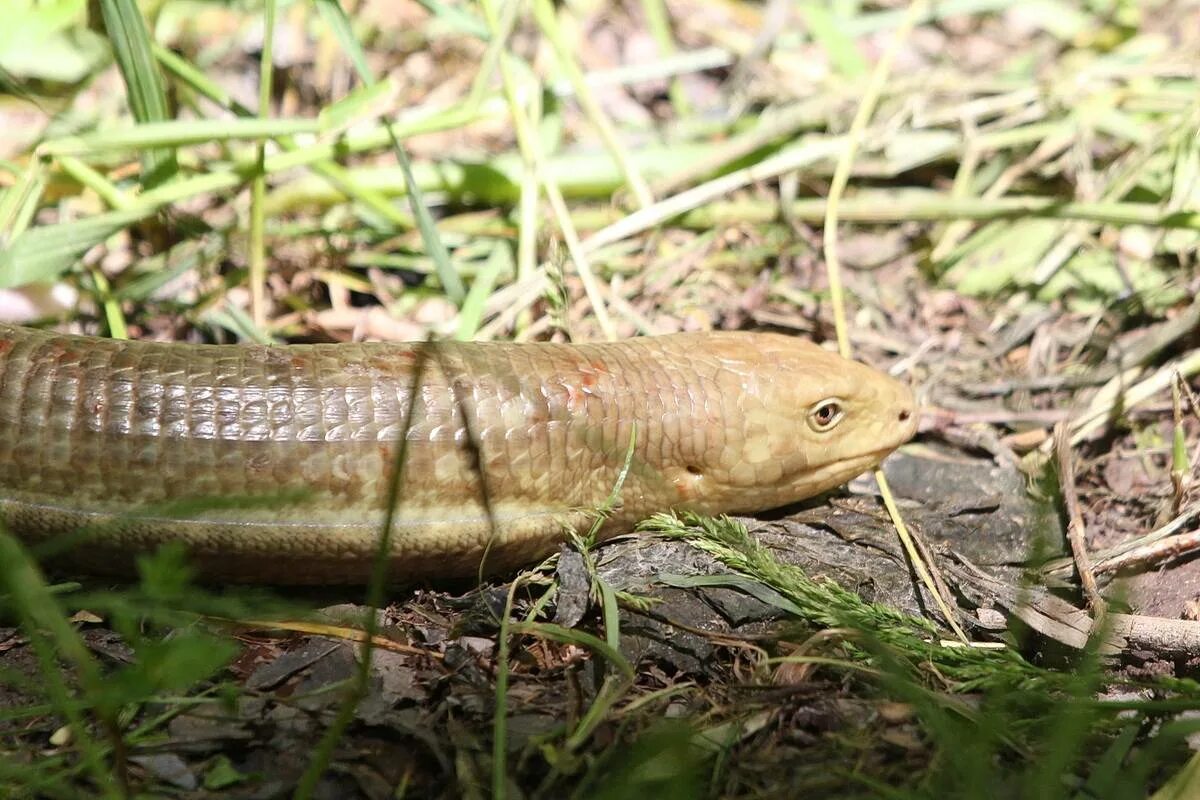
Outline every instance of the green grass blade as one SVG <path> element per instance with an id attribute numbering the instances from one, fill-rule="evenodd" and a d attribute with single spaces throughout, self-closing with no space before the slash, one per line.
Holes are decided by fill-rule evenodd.
<path id="1" fill-rule="evenodd" d="M 58 713 L 67 719 L 87 770 L 91 773 L 103 797 L 118 798 L 125 794 L 118 789 L 120 778 L 111 773 L 105 763 L 102 747 L 92 737 L 78 704 L 74 702 L 58 663 L 62 659 L 73 665 L 77 671 L 83 694 L 91 699 L 98 698 L 101 677 L 98 665 L 50 592 L 39 570 L 19 543 L 5 530 L 0 529 L 0 588 L 7 597 L 4 614 L 14 613 L 28 636 L 39 661 L 47 695 Z M 111 716 L 105 709 L 95 708 L 94 714 L 111 723 Z M 112 734 L 116 730 L 111 725 L 104 725 Z M 120 741 L 112 741 L 112 746 L 120 748 Z"/>
<path id="2" fill-rule="evenodd" d="M 140 209 L 101 214 L 88 219 L 33 228 L 21 234 L 7 247 L 0 251 L 0 288 L 9 288 L 31 283 L 52 281 L 68 270 L 86 250 L 130 224 L 147 216 L 150 212 Z"/>
<path id="3" fill-rule="evenodd" d="M 251 185 L 251 195 L 248 264 L 251 295 L 251 313 L 256 328 L 263 329 L 266 324 L 266 291 L 267 269 L 265 249 L 265 215 L 266 175 L 265 171 L 266 143 L 260 140 L 256 150 L 256 172 Z M 273 48 L 276 8 L 275 0 L 266 0 L 264 25 L 263 46 L 260 62 L 258 115 L 260 120 L 269 120 L 273 69 Z"/>
<path id="4" fill-rule="evenodd" d="M 460 8 L 445 3 L 440 0 L 418 0 L 419 4 L 423 7 L 434 17 L 442 21 L 457 32 L 486 41 L 489 39 L 489 33 L 486 25 L 476 16 Z"/>
<path id="5" fill-rule="evenodd" d="M 130 108 L 136 120 L 141 123 L 164 121 L 171 118 L 163 83 L 152 54 L 149 33 L 144 20 L 134 0 L 99 0 L 105 27 L 112 45 L 114 56 L 126 85 Z M 156 185 L 178 173 L 178 166 L 174 152 L 166 147 L 147 150 L 143 155 L 142 185 L 149 187 Z"/>
<path id="6" fill-rule="evenodd" d="M 61 170 L 72 178 L 82 186 L 93 191 L 100 197 L 112 208 L 117 210 L 128 208 L 132 204 L 130 198 L 119 188 L 98 171 L 79 159 L 71 156 L 60 156 L 57 161 Z"/>
<path id="7" fill-rule="evenodd" d="M 40 159 L 33 159 L 21 174 L 16 183 L 0 195 L 0 261 L 3 257 L 3 250 L 26 231 L 36 211 L 46 184 L 45 169 Z M 3 270 L 0 270 L 0 285 L 4 282 Z"/>
<path id="8" fill-rule="evenodd" d="M 825 51 L 837 72 L 849 79 L 861 78 L 867 74 L 869 70 L 867 62 L 856 48 L 855 40 L 845 32 L 842 19 L 825 3 L 803 3 L 799 9 L 808 29 L 809 34 Z"/>
<path id="9" fill-rule="evenodd" d="M 1200 754 L 1193 754 L 1185 766 L 1173 775 L 1170 780 L 1152 796 L 1150 800 L 1184 800 L 1200 796 Z"/>
<path id="10" fill-rule="evenodd" d="M 621 170 L 630 191 L 642 209 L 654 204 L 654 198 L 647 183 L 618 135 L 615 127 L 587 84 L 581 68 L 575 59 L 571 47 L 565 38 L 557 17 L 558 10 L 550 0 L 533 0 L 533 14 L 543 34 L 553 47 L 560 67 L 566 74 L 575 92 L 577 100 Z"/>
<path id="11" fill-rule="evenodd" d="M 356 73 L 366 86 L 372 86 L 375 82 L 374 75 L 370 68 L 365 53 L 353 31 L 350 21 L 338 0 L 316 0 L 316 7 L 325 23 L 335 35 L 345 54 L 350 60 Z"/>
<path id="12" fill-rule="evenodd" d="M 96 267 L 89 267 L 88 271 L 94 287 L 94 294 L 103 309 L 110 336 L 115 339 L 129 339 L 128 328 L 118 300 L 113 295 L 109 281 L 102 271 Z"/>
<path id="13" fill-rule="evenodd" d="M 380 192 L 365 186 L 353 178 L 348 170 L 332 160 L 316 160 L 311 163 L 312 171 L 329 183 L 334 190 L 360 203 L 390 224 L 392 230 L 407 230 L 415 227 L 415 221 L 402 212 Z M 238 102 L 221 87 L 188 62 L 166 48 L 156 47 L 155 53 L 161 65 L 174 77 L 213 102 L 256 125 L 268 124 L 267 120 L 258 120 L 252 111 Z M 392 90 L 391 80 L 378 83 L 379 91 L 369 89 L 353 92 L 346 98 L 322 110 L 318 117 L 319 129 L 326 131 L 341 130 L 363 114 L 366 109 Z M 289 135 L 280 135 L 276 141 L 286 153 L 304 152 Z M 264 214 L 271 215 L 272 204 L 269 193 L 264 203 Z M 278 118 L 268 123 L 279 123 Z"/>
<path id="14" fill-rule="evenodd" d="M 664 0 L 642 0 L 642 9 L 647 21 L 647 26 L 659 49 L 661 56 L 667 58 L 677 55 L 677 48 L 672 34 L 669 13 Z M 668 91 L 671 103 L 678 117 L 683 118 L 691 115 L 691 106 L 680 80 L 676 76 L 669 84 Z"/>
<path id="15" fill-rule="evenodd" d="M 363 118 L 373 116 L 377 113 L 387 113 L 389 104 L 397 90 L 395 82 L 388 76 L 376 83 L 357 88 L 341 99 L 322 109 L 319 115 L 325 129 L 331 131 L 341 131 Z"/>
<path id="16" fill-rule="evenodd" d="M 677 575 L 666 573 L 657 576 L 657 582 L 670 586 L 681 588 L 718 587 L 732 588 L 743 592 L 765 603 L 795 616 L 803 616 L 804 610 L 768 585 L 741 575 Z"/>
<path id="17" fill-rule="evenodd" d="M 325 126 L 321 119 L 282 118 L 278 119 L 252 118 L 248 119 L 174 120 L 141 124 L 125 129 L 104 131 L 50 140 L 39 147 L 38 152 L 44 156 L 74 155 L 83 156 L 133 150 L 137 151 L 241 140 L 257 140 L 277 138 L 299 134 L 324 132 Z"/>
<path id="18" fill-rule="evenodd" d="M 459 307 L 467 294 L 461 278 L 453 268 L 447 251 L 439 235 L 422 193 L 412 173 L 411 163 L 390 121 L 384 120 L 385 125 L 400 167 L 403 172 L 412 210 L 428 254 L 434 261 L 439 278 L 447 297 Z M 364 84 L 370 87 L 376 82 L 367 62 L 365 54 L 353 31 L 344 10 L 336 0 L 317 0 L 318 11 L 336 36 Z"/>
<path id="19" fill-rule="evenodd" d="M 495 245 L 491 255 L 473 282 L 460 310 L 458 327 L 455 338 L 461 341 L 469 341 L 474 338 L 482 321 L 484 309 L 487 300 L 491 295 L 501 274 L 513 271 L 513 257 L 506 243 L 500 242 Z"/>
<path id="20" fill-rule="evenodd" d="M 213 309 L 205 313 L 202 318 L 205 323 L 229 331 L 243 341 L 269 345 L 278 343 L 254 324 L 253 320 L 239 307 L 232 305 L 227 305 L 221 309 Z"/>
<path id="21" fill-rule="evenodd" d="M 553 623 L 543 622 L 515 622 L 510 624 L 508 630 L 513 634 L 540 637 L 589 649 L 604 657 L 626 680 L 633 680 L 635 676 L 633 666 L 619 651 L 600 638 L 581 630 L 567 628 Z"/>

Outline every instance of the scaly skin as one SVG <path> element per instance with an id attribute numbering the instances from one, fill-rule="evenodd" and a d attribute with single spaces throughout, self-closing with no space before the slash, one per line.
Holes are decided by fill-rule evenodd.
<path id="1" fill-rule="evenodd" d="M 184 543 L 203 574 L 213 578 L 274 583 L 346 583 L 365 579 L 383 526 L 389 483 L 415 380 L 419 379 L 390 547 L 391 576 L 399 580 L 473 575 L 483 562 L 488 572 L 528 563 L 554 550 L 567 529 L 587 530 L 619 479 L 632 442 L 631 465 L 602 536 L 621 534 L 652 513 L 675 508 L 711 514 L 760 511 L 827 491 L 869 468 L 913 435 L 916 424 L 912 393 L 895 379 L 800 340 L 773 334 L 697 333 L 586 345 L 477 343 L 297 345 L 282 347 L 161 344 L 76 337 L 0 325 L 0 515 L 11 532 L 33 541 L 75 533 L 81 538 L 67 549 L 71 562 L 91 572 L 128 572 L 134 556 L 170 540 Z M 810 410 L 827 398 L 836 398 L 843 416 L 831 429 L 820 432 Z"/>

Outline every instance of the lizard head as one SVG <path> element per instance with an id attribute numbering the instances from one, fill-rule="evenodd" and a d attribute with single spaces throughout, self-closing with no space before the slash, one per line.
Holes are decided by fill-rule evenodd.
<path id="1" fill-rule="evenodd" d="M 708 496 L 725 507 L 746 511 L 783 505 L 817 495 L 877 466 L 888 454 L 913 437 L 918 423 L 914 394 L 905 384 L 867 365 L 842 358 L 808 341 L 780 335 L 752 335 L 726 334 L 714 349 L 721 365 L 715 379 L 722 385 L 724 432 L 721 442 L 708 442 L 695 474 L 708 480 L 710 492 L 696 491 L 695 498 Z"/>

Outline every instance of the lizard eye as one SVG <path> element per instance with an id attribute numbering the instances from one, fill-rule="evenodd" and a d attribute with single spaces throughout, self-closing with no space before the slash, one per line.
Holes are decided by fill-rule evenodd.
<path id="1" fill-rule="evenodd" d="M 807 418 L 809 426 L 817 432 L 825 432 L 836 426 L 845 415 L 841 404 L 837 399 L 826 399 L 815 405 L 810 411 Z"/>

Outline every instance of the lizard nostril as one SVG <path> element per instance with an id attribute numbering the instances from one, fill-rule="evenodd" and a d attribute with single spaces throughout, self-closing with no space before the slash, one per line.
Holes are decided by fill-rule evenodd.
<path id="1" fill-rule="evenodd" d="M 908 421 L 911 416 L 911 411 L 908 409 L 904 409 L 899 412 L 899 420 L 902 422 Z"/>

